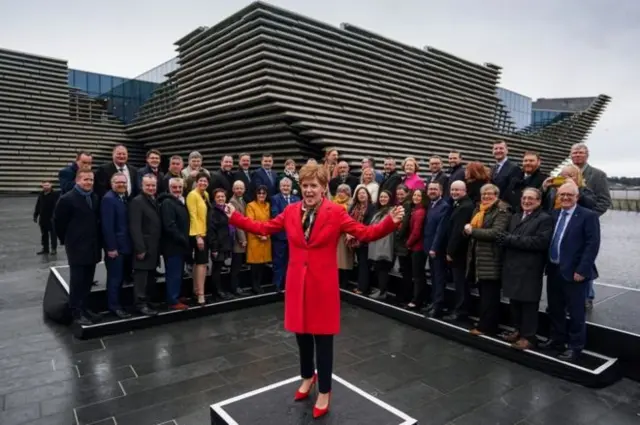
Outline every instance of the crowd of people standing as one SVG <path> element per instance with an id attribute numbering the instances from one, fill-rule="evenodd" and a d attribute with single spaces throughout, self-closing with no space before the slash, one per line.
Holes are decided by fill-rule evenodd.
<path id="1" fill-rule="evenodd" d="M 464 164 L 461 152 L 453 151 L 448 155 L 449 169 L 445 173 L 442 158 L 433 155 L 428 161 L 428 178 L 420 169 L 420 162 L 412 157 L 404 158 L 398 170 L 398 159 L 387 157 L 378 171 L 372 158 L 362 158 L 360 176 L 350 172 L 349 163 L 340 159 L 337 149 L 327 149 L 321 165 L 329 175 L 326 197 L 341 207 L 359 224 L 381 223 L 396 205 L 402 205 L 406 214 L 394 233 L 367 244 L 348 234 L 342 234 L 336 252 L 341 286 L 346 288 L 353 269 L 357 269 L 357 294 L 380 300 L 388 298 L 389 274 L 397 262 L 403 280 L 395 296 L 406 308 L 451 321 L 469 314 L 469 286 L 477 286 L 480 292 L 480 319 L 472 334 L 498 334 L 501 293 L 509 298 L 515 332 L 502 336 L 521 350 L 536 344 L 537 314 L 545 273 L 553 334 L 547 345 L 560 349 L 562 359 L 575 360 L 584 346 L 585 311 L 591 308 L 600 230 L 598 218 L 611 206 L 605 173 L 588 164 L 588 148 L 580 143 L 571 148 L 571 162 L 555 178 L 542 174 L 538 153 L 526 151 L 520 165 L 508 157 L 508 145 L 498 140 L 491 148 L 496 163 L 488 165 L 473 161 Z M 225 300 L 240 296 L 239 272 L 246 263 L 251 270 L 251 293 L 261 294 L 265 265 L 273 264 L 273 282 L 278 290 L 284 289 L 288 257 L 288 239 L 285 231 L 266 236 L 246 232 L 230 224 L 224 208 L 230 203 L 239 214 L 263 223 L 283 213 L 288 206 L 301 200 L 297 163 L 289 158 L 280 172 L 275 172 L 272 154 L 262 154 L 259 167 L 252 169 L 250 154 L 237 155 L 238 167 L 234 169 L 234 156 L 224 154 L 216 171 L 205 170 L 201 153 L 190 152 L 186 168 L 181 156 L 171 156 L 166 173 L 160 170 L 161 152 L 149 150 L 144 168 L 130 167 L 126 146 L 115 146 L 111 161 L 94 168 L 90 152 L 79 152 L 75 161 L 59 172 L 60 197 L 46 181 L 37 202 L 33 219 L 41 224 L 43 249 L 39 254 L 55 253 L 57 238 L 65 246 L 71 271 L 70 306 L 74 320 L 82 324 L 94 323 L 100 317 L 86 308 L 86 299 L 94 279 L 96 263 L 105 259 L 109 311 L 121 318 L 130 317 L 132 311 L 119 303 L 122 282 L 134 282 L 135 312 L 144 315 L 156 315 L 153 299 L 159 257 L 165 260 L 166 302 L 170 309 L 184 309 L 218 299 Z M 191 302 L 181 297 L 185 263 L 191 264 L 193 287 Z M 446 282 L 451 279 L 457 292 L 455 304 L 447 307 L 444 301 Z M 425 268 L 428 262 L 432 289 L 428 298 Z M 205 294 L 208 264 L 213 293 Z M 220 271 L 228 265 L 231 277 L 223 283 Z M 564 324 L 569 311 L 570 327 Z"/>

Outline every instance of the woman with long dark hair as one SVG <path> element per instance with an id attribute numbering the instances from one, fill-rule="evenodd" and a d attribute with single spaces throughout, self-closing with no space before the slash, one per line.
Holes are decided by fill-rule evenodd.
<path id="1" fill-rule="evenodd" d="M 427 256 L 424 250 L 424 238 L 423 234 L 426 209 L 427 196 L 425 191 L 421 189 L 413 190 L 412 199 L 412 209 L 409 227 L 409 236 L 407 240 L 407 247 L 411 254 L 411 259 L 413 283 L 413 296 L 406 308 L 410 310 L 419 310 L 424 302 L 426 285 L 426 271 L 425 271 Z"/>
<path id="2" fill-rule="evenodd" d="M 258 222 L 237 214 L 231 204 L 226 207 L 231 224 L 248 232 L 265 236 L 285 230 L 290 242 L 289 264 L 286 280 L 285 313 L 285 329 L 295 333 L 299 349 L 301 374 L 303 380 L 295 396 L 295 401 L 308 398 L 314 385 L 318 383 L 319 394 L 313 409 L 314 419 L 323 416 L 329 411 L 333 357 L 333 337 L 340 330 L 340 296 L 336 250 L 341 233 L 351 234 L 362 242 L 371 242 L 392 233 L 404 216 L 403 207 L 395 207 L 387 217 L 376 225 L 366 226 L 353 220 L 344 208 L 325 199 L 329 177 L 323 166 L 307 165 L 300 170 L 300 179 L 303 201 L 292 205 L 279 215 L 267 222 Z"/>
<path id="3" fill-rule="evenodd" d="M 386 300 L 389 277 L 389 273 L 393 266 L 394 258 L 394 243 L 395 235 L 392 233 L 382 238 L 370 243 L 368 249 L 368 259 L 372 261 L 377 280 L 377 289 L 371 294 L 371 298 L 381 300 Z M 376 224 L 382 221 L 389 215 L 392 210 L 392 206 L 391 202 L 392 196 L 389 191 L 383 190 L 379 195 L 375 210 L 371 219 L 371 224 Z"/>
<path id="4" fill-rule="evenodd" d="M 345 240 L 347 247 L 355 252 L 358 264 L 358 287 L 353 291 L 358 294 L 369 294 L 370 278 L 368 256 L 368 245 L 359 241 L 351 235 L 347 235 Z M 360 186 L 356 190 L 353 198 L 353 202 L 349 210 L 349 214 L 356 222 L 369 225 L 374 208 L 369 192 L 364 186 Z"/>
<path id="5" fill-rule="evenodd" d="M 235 228 L 228 223 L 228 218 L 225 213 L 226 200 L 226 191 L 222 188 L 218 188 L 213 191 L 213 200 L 214 202 L 209 215 L 208 234 L 210 253 L 212 261 L 211 279 L 213 284 L 215 298 L 225 300 L 232 298 L 231 290 L 223 288 L 221 280 L 221 271 L 226 260 L 230 258 L 233 246 L 233 242 L 235 237 Z"/>

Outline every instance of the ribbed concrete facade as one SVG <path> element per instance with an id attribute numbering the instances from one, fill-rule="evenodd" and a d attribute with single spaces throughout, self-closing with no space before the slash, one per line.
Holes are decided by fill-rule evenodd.
<path id="1" fill-rule="evenodd" d="M 462 151 L 464 159 L 491 162 L 491 144 L 498 138 L 510 143 L 510 156 L 519 161 L 525 149 L 541 152 L 547 172 L 567 157 L 571 144 L 585 140 L 610 99 L 602 94 L 585 111 L 540 130 L 516 131 L 495 92 L 502 68 L 491 64 L 476 64 L 431 47 L 410 47 L 349 24 L 334 27 L 258 1 L 210 28 L 200 27 L 176 42 L 179 65 L 139 111 L 137 120 L 125 127 L 103 112 L 95 102 L 67 88 L 67 62 L 0 50 L 0 191 L 31 191 L 43 177 L 51 177 L 81 148 L 95 152 L 98 164 L 108 158 L 112 144 L 128 140 L 140 150 L 156 147 L 166 156 L 198 150 L 205 156 L 205 167 L 217 169 L 221 155 L 246 151 L 258 157 L 262 152 L 273 152 L 279 170 L 288 156 L 302 162 L 309 157 L 322 158 L 324 148 L 335 146 L 356 170 L 363 156 L 373 156 L 380 166 L 388 154 L 400 160 L 415 155 L 423 166 L 432 154 L 446 156 L 451 149 Z"/>
<path id="2" fill-rule="evenodd" d="M 68 69 L 65 61 L 0 49 L 0 192 L 25 193 L 37 191 L 43 178 L 57 181 L 58 170 L 73 160 L 78 150 L 88 150 L 94 154 L 94 162 L 101 163 L 111 157 L 111 149 L 114 144 L 128 142 L 123 125 L 108 115 L 100 104 L 81 93 L 71 90 L 68 85 Z"/>
<path id="3" fill-rule="evenodd" d="M 423 162 L 433 154 L 446 156 L 451 149 L 459 149 L 466 158 L 491 162 L 491 142 L 501 137 L 511 145 L 511 156 L 518 159 L 526 149 L 540 151 L 547 171 L 565 158 L 572 143 L 584 140 L 609 99 L 601 95 L 588 110 L 569 121 L 544 130 L 538 134 L 518 134 L 505 123 L 504 111 L 495 95 L 501 68 L 490 64 L 476 64 L 430 47 L 420 49 L 404 45 L 349 24 L 333 27 L 263 3 L 255 3 L 211 28 L 200 28 L 177 42 L 179 67 L 142 112 L 138 122 L 128 128 L 128 135 L 164 152 L 186 154 L 194 148 L 203 153 L 208 166 L 216 167 L 222 154 L 246 151 L 256 154 L 267 151 L 274 153 L 278 167 L 288 155 L 301 160 L 309 156 L 320 156 L 323 148 L 337 146 L 341 156 L 356 166 L 364 155 L 371 155 L 380 163 L 387 154 L 400 159 L 413 154 Z"/>

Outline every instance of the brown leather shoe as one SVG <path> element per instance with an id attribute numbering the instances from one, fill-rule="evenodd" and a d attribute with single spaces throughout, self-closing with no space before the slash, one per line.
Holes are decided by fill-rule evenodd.
<path id="1" fill-rule="evenodd" d="M 512 347 L 516 349 L 524 351 L 524 350 L 531 349 L 533 346 L 530 341 L 524 338 L 520 338 L 519 340 L 511 344 Z"/>
<path id="2" fill-rule="evenodd" d="M 472 335 L 477 336 L 483 335 L 484 333 L 476 328 L 472 329 L 468 332 Z"/>
<path id="3" fill-rule="evenodd" d="M 519 341 L 520 339 L 520 337 L 519 332 L 515 331 L 515 332 L 510 333 L 503 336 L 503 340 L 510 343 L 515 343 Z"/>

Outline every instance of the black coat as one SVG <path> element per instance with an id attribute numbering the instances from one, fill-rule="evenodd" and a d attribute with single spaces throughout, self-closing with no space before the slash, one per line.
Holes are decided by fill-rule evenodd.
<path id="1" fill-rule="evenodd" d="M 55 231 L 60 241 L 65 247 L 69 265 L 90 265 L 98 263 L 101 259 L 100 207 L 98 196 L 94 193 L 90 194 L 91 207 L 86 198 L 75 189 L 62 195 L 56 205 L 54 212 L 54 225 Z"/>
<path id="2" fill-rule="evenodd" d="M 465 225 L 471 221 L 475 207 L 473 202 L 467 195 L 457 201 L 450 200 L 452 203 L 452 208 L 448 222 L 445 236 L 446 240 L 446 254 L 452 258 L 452 266 L 458 268 L 464 268 L 466 265 L 467 254 L 468 250 L 469 238 L 463 233 Z"/>
<path id="3" fill-rule="evenodd" d="M 385 190 L 389 191 L 392 195 L 392 201 L 395 202 L 396 189 L 400 185 L 402 181 L 402 176 L 396 171 L 391 172 L 393 173 L 388 174 L 384 173 L 382 183 L 381 181 L 380 186 L 379 193 Z"/>
<path id="4" fill-rule="evenodd" d="M 360 185 L 360 180 L 355 176 L 349 174 L 344 181 L 341 177 L 336 177 L 330 180 L 329 185 L 329 189 L 331 196 L 335 196 L 338 187 L 342 184 L 347 184 L 351 189 L 352 196 L 359 183 Z"/>
<path id="5" fill-rule="evenodd" d="M 229 229 L 229 222 L 226 214 L 215 206 L 209 209 L 207 228 L 207 236 L 211 253 L 217 253 L 216 257 L 212 257 L 214 261 L 223 261 L 230 256 L 233 246 L 233 241 Z"/>
<path id="6" fill-rule="evenodd" d="M 523 213 L 516 213 L 511 218 L 506 235 L 501 235 L 498 240 L 500 246 L 504 248 L 503 259 L 502 277 L 503 293 L 505 297 L 524 302 L 538 302 L 541 296 L 545 266 L 547 259 L 547 254 L 554 227 L 553 218 L 540 208 L 522 220 Z"/>
<path id="7" fill-rule="evenodd" d="M 52 190 L 46 194 L 43 190 L 38 196 L 33 215 L 34 222 L 39 222 L 40 227 L 47 229 L 51 228 L 54 211 L 56 204 L 60 196 L 60 192 Z"/>
<path id="8" fill-rule="evenodd" d="M 213 192 L 217 189 L 221 189 L 225 190 L 227 200 L 231 198 L 232 194 L 232 186 L 234 181 L 234 177 L 232 172 L 226 172 L 221 169 L 211 174 L 210 183 L 208 189 L 210 196 L 211 202 L 214 202 L 213 196 Z"/>
<path id="9" fill-rule="evenodd" d="M 409 251 L 406 245 L 409 235 L 411 214 L 413 207 L 412 201 L 406 201 L 401 205 L 404 207 L 405 213 L 402 221 L 399 227 L 394 233 L 394 254 L 397 256 L 409 256 Z"/>
<path id="10" fill-rule="evenodd" d="M 248 176 L 242 169 L 237 169 L 233 174 L 233 182 L 240 180 L 245 184 L 245 193 L 243 197 L 246 203 L 248 203 L 254 200 L 254 191 L 251 185 L 251 178 L 252 172 L 250 171 Z"/>
<path id="11" fill-rule="evenodd" d="M 101 199 L 111 188 L 111 178 L 118 170 L 113 162 L 109 162 L 98 167 L 95 172 L 94 191 Z M 126 164 L 131 180 L 131 193 L 126 194 L 131 198 L 137 195 L 140 189 L 137 169 L 129 164 Z"/>
<path id="12" fill-rule="evenodd" d="M 472 201 L 475 206 L 480 202 L 481 198 L 480 190 L 485 184 L 490 183 L 486 181 L 474 180 L 466 183 L 467 187 L 467 195 Z"/>
<path id="13" fill-rule="evenodd" d="M 161 218 L 157 201 L 142 193 L 130 200 L 129 207 L 129 225 L 134 254 L 133 263 L 133 268 L 139 270 L 153 270 L 157 268 L 160 251 L 160 242 L 162 230 L 162 225 Z M 136 256 L 141 253 L 145 253 L 144 259 L 139 260 Z"/>
<path id="14" fill-rule="evenodd" d="M 524 172 L 520 170 L 516 177 L 511 180 L 509 188 L 507 190 L 507 197 L 505 201 L 510 204 L 514 211 L 521 211 L 521 201 L 522 193 L 525 188 L 536 188 L 542 192 L 542 185 L 548 176 L 545 174 L 538 168 L 534 173 L 529 176 L 525 177 Z"/>
<path id="15" fill-rule="evenodd" d="M 159 198 L 162 227 L 161 246 L 161 252 L 165 257 L 176 256 L 186 256 L 190 254 L 191 250 L 189 239 L 189 231 L 190 225 L 189 218 L 189 214 L 185 204 L 170 194 L 161 194 Z"/>

